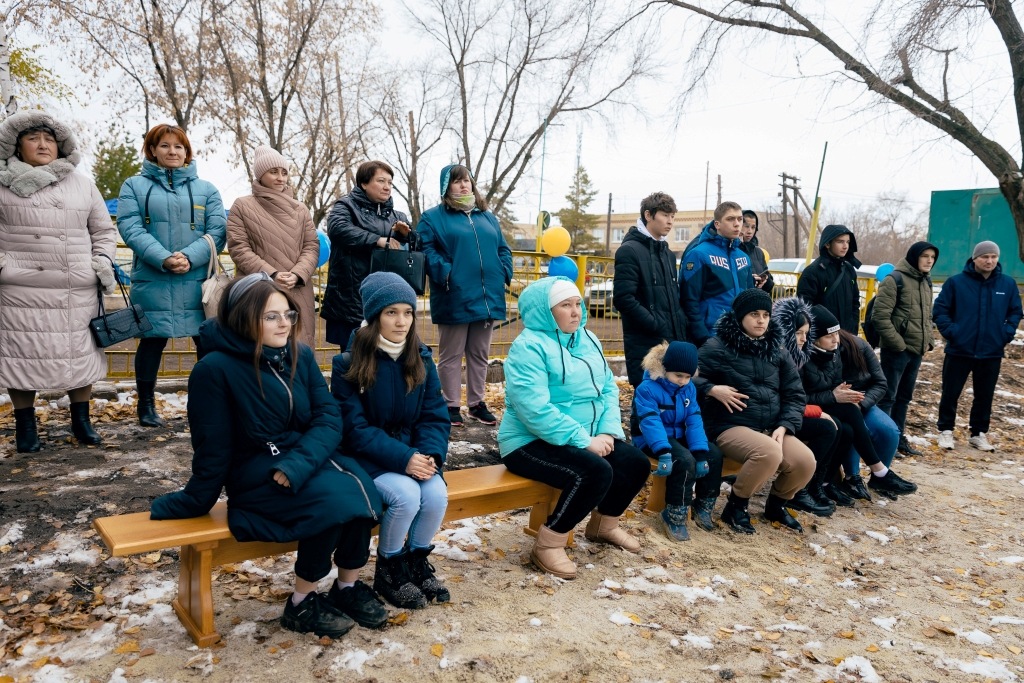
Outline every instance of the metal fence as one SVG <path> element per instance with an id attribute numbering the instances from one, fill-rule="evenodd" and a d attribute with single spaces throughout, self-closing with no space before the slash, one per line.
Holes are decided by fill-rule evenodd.
<path id="1" fill-rule="evenodd" d="M 621 320 L 613 304 L 614 258 L 580 255 L 574 257 L 579 269 L 577 283 L 588 311 L 588 327 L 602 342 L 606 355 L 623 355 L 623 338 Z M 529 283 L 546 276 L 549 257 L 541 252 L 513 251 L 513 280 L 506 290 L 507 319 L 495 323 L 490 354 L 492 358 L 505 358 L 510 346 L 523 327 L 518 312 L 518 297 Z M 159 374 L 162 378 L 187 376 L 196 360 L 195 349 L 190 338 L 172 340 L 166 348 Z M 106 350 L 109 379 L 134 378 L 134 356 L 138 341 L 130 340 Z M 420 297 L 417 309 L 417 327 L 422 340 L 437 353 L 438 329 L 430 319 L 429 293 Z M 320 366 L 325 370 L 330 368 L 332 358 L 338 351 L 338 347 L 327 343 L 324 337 L 324 321 L 318 317 L 315 321 L 303 321 L 316 323 L 315 352 Z M 774 299 L 795 295 L 798 275 L 791 273 L 773 271 L 775 286 L 772 295 Z M 858 285 L 862 293 L 861 319 L 867 304 L 876 292 L 877 284 L 874 278 L 858 278 Z M 327 265 L 315 272 L 311 285 L 315 294 L 318 311 L 321 293 L 326 285 Z M 117 251 L 116 263 L 127 271 L 132 257 L 130 250 L 120 244 Z M 220 258 L 226 271 L 233 275 L 234 265 L 224 252 Z M 110 308 L 116 308 L 120 303 L 119 294 L 106 298 Z"/>

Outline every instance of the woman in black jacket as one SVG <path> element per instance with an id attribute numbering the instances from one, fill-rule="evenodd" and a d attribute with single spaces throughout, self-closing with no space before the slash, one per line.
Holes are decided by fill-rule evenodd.
<path id="1" fill-rule="evenodd" d="M 865 400 L 877 401 L 884 393 L 884 389 L 872 393 L 871 400 L 865 392 L 855 389 L 844 377 L 844 364 L 839 350 L 840 324 L 827 308 L 819 305 L 811 308 L 816 336 L 811 348 L 811 358 L 800 371 L 809 403 L 821 406 L 837 423 L 843 432 L 842 443 L 852 444 L 872 473 L 867 487 L 891 498 L 916 491 L 916 486 L 898 476 L 881 461 L 866 423 L 862 405 Z M 843 484 L 846 493 L 855 498 L 866 500 L 872 499 L 859 475 L 859 462 L 847 468 Z"/>
<path id="2" fill-rule="evenodd" d="M 382 503 L 372 481 L 355 461 L 335 453 L 341 439 L 341 415 L 310 349 L 296 342 L 298 314 L 290 293 L 274 284 L 262 271 L 233 281 L 222 298 L 217 318 L 205 321 L 199 329 L 205 357 L 194 366 L 189 379 L 188 417 L 193 449 L 192 476 L 183 490 L 156 498 L 151 507 L 152 519 L 181 519 L 207 514 L 225 487 L 228 495 L 228 526 L 238 541 L 298 542 L 295 589 L 280 620 L 285 629 L 338 638 L 356 623 L 377 628 L 387 620 L 387 611 L 372 589 L 357 580 L 359 570 L 368 560 L 371 529 L 381 517 Z M 331 571 L 332 554 L 339 574 L 327 595 L 317 593 L 317 582 Z"/>
<path id="3" fill-rule="evenodd" d="M 327 218 L 327 229 L 331 245 L 327 286 L 323 298 L 320 314 L 326 321 L 325 337 L 329 343 L 339 345 L 344 352 L 347 347 L 351 333 L 359 327 L 363 318 L 359 287 L 363 280 L 370 272 L 371 255 L 376 248 L 404 249 L 411 231 L 408 217 L 403 213 L 395 210 L 392 197 L 393 168 L 382 161 L 368 161 L 359 166 L 356 173 L 356 187 L 347 195 L 337 201 Z"/>
<path id="4" fill-rule="evenodd" d="M 781 333 L 777 323 L 771 319 L 772 298 L 761 289 L 751 288 L 740 293 L 715 325 L 716 333 L 699 351 L 699 373 L 693 380 L 703 400 L 703 414 L 708 438 L 716 442 L 724 456 L 743 463 L 721 517 L 735 532 L 751 534 L 755 532 L 747 511 L 748 499 L 778 471 L 765 505 L 764 518 L 801 533 L 803 527 L 786 509 L 785 504 L 810 481 L 815 469 L 814 454 L 795 435 L 800 430 L 805 402 L 799 374 L 789 354 L 781 348 Z"/>

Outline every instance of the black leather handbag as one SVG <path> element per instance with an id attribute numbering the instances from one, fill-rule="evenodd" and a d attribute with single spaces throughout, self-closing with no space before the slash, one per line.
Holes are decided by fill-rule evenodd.
<path id="1" fill-rule="evenodd" d="M 409 250 L 390 249 L 390 241 L 394 231 L 388 234 L 388 241 L 386 246 L 383 250 L 377 249 L 371 253 L 370 272 L 391 272 L 399 275 L 413 288 L 417 295 L 421 295 L 425 292 L 426 278 L 425 255 L 416 249 L 418 239 L 415 232 L 409 232 Z"/>
<path id="2" fill-rule="evenodd" d="M 102 288 L 98 294 L 99 305 L 97 317 L 91 319 L 89 324 L 90 330 L 98 346 L 105 348 L 134 337 L 138 337 L 152 329 L 152 324 L 147 318 L 141 306 L 133 304 L 118 273 L 117 267 L 113 267 L 114 276 L 125 302 L 126 308 L 110 313 L 105 312 Z"/>

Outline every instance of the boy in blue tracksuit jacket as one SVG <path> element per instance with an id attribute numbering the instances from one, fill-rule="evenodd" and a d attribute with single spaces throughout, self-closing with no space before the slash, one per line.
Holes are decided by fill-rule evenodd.
<path id="1" fill-rule="evenodd" d="M 715 209 L 713 221 L 705 226 L 701 233 L 684 251 L 679 273 L 680 302 L 687 319 L 688 335 L 699 347 L 713 335 L 714 325 L 723 312 L 729 309 L 736 295 L 755 285 L 749 256 L 741 247 L 740 231 L 742 224 L 742 208 L 734 202 L 724 202 Z"/>
<path id="2" fill-rule="evenodd" d="M 634 408 L 640 423 L 640 433 L 633 435 L 633 444 L 649 455 L 658 459 L 658 468 L 654 475 L 667 477 L 665 499 L 666 506 L 661 515 L 668 538 L 677 541 L 689 540 L 686 524 L 687 508 L 693 500 L 693 514 L 698 526 L 709 531 L 714 528 L 711 513 L 720 488 L 722 461 L 722 454 L 706 437 L 695 388 L 689 381 L 697 373 L 698 355 L 696 347 L 688 342 L 664 342 L 651 349 L 643 360 L 644 378 L 634 393 Z"/>

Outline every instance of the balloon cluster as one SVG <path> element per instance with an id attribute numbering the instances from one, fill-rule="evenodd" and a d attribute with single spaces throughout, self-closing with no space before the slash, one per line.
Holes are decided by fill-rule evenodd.
<path id="1" fill-rule="evenodd" d="M 317 267 L 320 268 L 329 260 L 330 254 L 330 243 L 329 236 L 324 232 L 318 230 L 317 234 L 319 242 L 319 258 Z"/>
<path id="2" fill-rule="evenodd" d="M 571 239 L 569 232 L 563 227 L 558 226 L 544 231 L 540 241 L 542 250 L 551 257 L 548 267 L 548 276 L 563 276 L 575 281 L 578 277 L 579 271 L 574 259 L 564 255 L 570 249 Z"/>
<path id="3" fill-rule="evenodd" d="M 884 263 L 879 265 L 876 271 L 876 279 L 879 283 L 886 277 L 893 272 L 895 268 L 893 264 L 889 263 Z"/>

